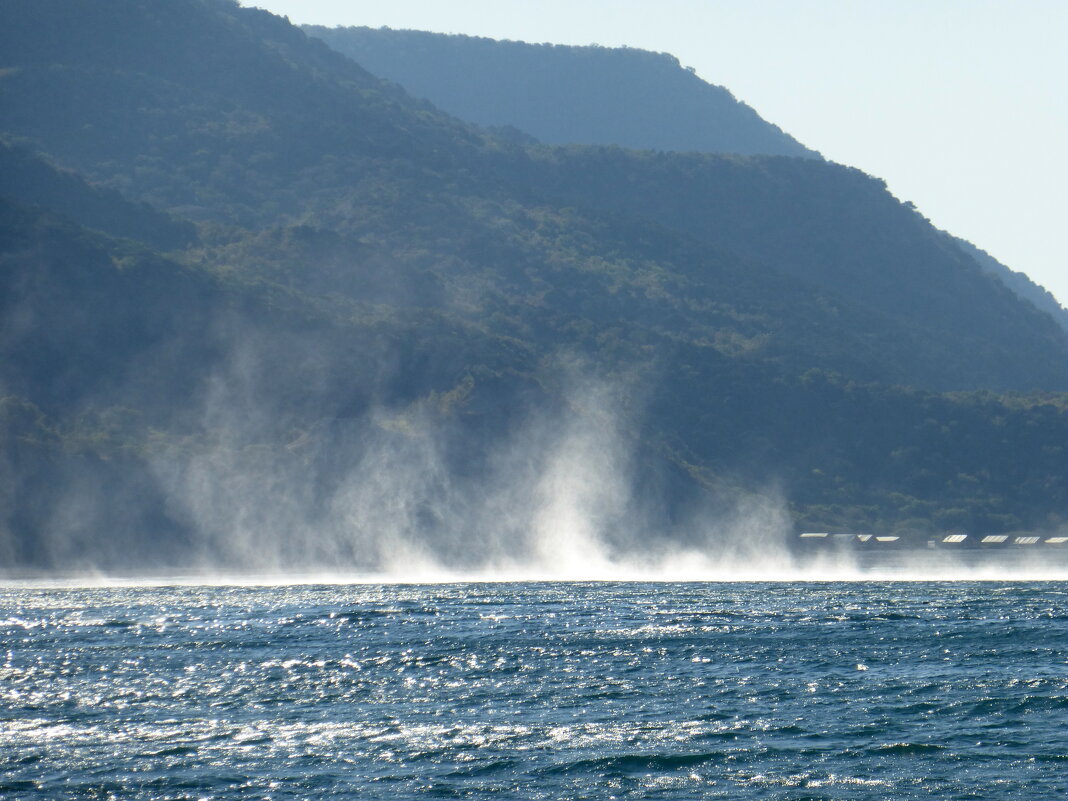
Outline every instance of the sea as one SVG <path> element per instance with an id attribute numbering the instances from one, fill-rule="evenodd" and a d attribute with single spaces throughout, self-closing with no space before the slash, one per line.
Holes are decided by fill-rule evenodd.
<path id="1" fill-rule="evenodd" d="M 1055 581 L 525 582 L 226 584 L 187 582 L 82 585 L 13 581 L 0 586 L 0 797 L 7 799 L 618 799 L 1051 799 L 1068 797 L 1068 583 Z"/>

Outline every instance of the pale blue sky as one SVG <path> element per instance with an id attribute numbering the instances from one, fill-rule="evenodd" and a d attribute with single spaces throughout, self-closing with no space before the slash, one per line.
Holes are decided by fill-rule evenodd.
<path id="1" fill-rule="evenodd" d="M 305 24 L 385 26 L 564 44 L 626 45 L 671 53 L 709 82 L 724 85 L 768 119 L 828 158 L 883 178 L 897 197 L 912 201 L 936 225 L 968 239 L 1017 271 L 1022 270 L 1068 305 L 1068 259 L 1064 258 L 1068 180 L 1068 0 L 658 0 L 258 0 L 242 0 Z"/>

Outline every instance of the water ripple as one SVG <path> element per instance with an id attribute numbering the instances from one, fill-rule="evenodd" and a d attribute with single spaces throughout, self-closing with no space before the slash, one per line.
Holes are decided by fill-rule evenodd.
<path id="1" fill-rule="evenodd" d="M 2 588 L 0 596 L 0 796 L 22 799 L 233 799 L 489 797 L 535 799 L 580 798 L 1053 798 L 1068 792 L 1064 768 L 1068 739 L 1061 724 L 1068 701 L 1068 616 L 1060 612 L 1066 587 L 1059 584 L 632 584 L 623 583 L 253 587 Z"/>

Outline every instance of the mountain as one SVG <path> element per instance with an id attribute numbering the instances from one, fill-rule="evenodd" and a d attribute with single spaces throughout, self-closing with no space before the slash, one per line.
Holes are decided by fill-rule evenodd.
<path id="1" fill-rule="evenodd" d="M 0 0 L 0 139 L 0 321 L 0 559 L 15 567 L 235 566 L 258 569 L 348 565 L 369 570 L 418 558 L 450 565 L 508 564 L 571 548 L 644 553 L 682 543 L 710 548 L 744 518 L 924 531 L 956 525 L 989 531 L 1060 526 L 1068 499 L 1063 485 L 1068 343 L 1049 318 L 1013 297 L 918 215 L 861 172 L 809 158 L 643 153 L 610 147 L 550 147 L 498 135 L 448 116 L 265 12 L 218 0 Z"/>
<path id="2" fill-rule="evenodd" d="M 530 290 L 530 277 L 500 266 L 540 259 L 545 253 L 537 217 L 542 209 L 575 207 L 569 226 L 597 240 L 605 230 L 620 235 L 588 250 L 603 259 L 626 249 L 641 226 L 667 229 L 666 243 L 693 240 L 716 265 L 690 274 L 727 307 L 758 294 L 773 305 L 758 325 L 751 314 L 736 313 L 726 336 L 764 343 L 761 354 L 794 362 L 794 370 L 827 369 L 855 378 L 941 390 L 1068 389 L 1068 347 L 1060 331 L 983 280 L 972 263 L 931 235 L 931 226 L 892 199 L 879 183 L 851 170 L 809 159 L 639 154 L 603 148 L 542 149 L 503 142 L 415 100 L 274 16 L 221 4 L 146 1 L 109 31 L 103 45 L 85 37 L 109 5 L 71 8 L 57 0 L 31 4 L 12 1 L 6 52 L 23 62 L 3 79 L 6 130 L 69 169 L 176 216 L 248 227 L 302 224 L 336 230 L 365 245 L 362 257 L 377 264 L 408 257 L 395 251 L 399 234 L 411 241 L 427 237 L 454 262 L 445 276 L 427 262 L 423 279 L 392 284 L 425 293 L 483 294 L 488 286 L 513 297 Z M 67 20 L 36 47 L 31 29 L 61 9 Z M 323 286 L 315 270 L 300 269 L 286 278 Z M 807 299 L 784 305 L 777 296 L 785 286 Z M 684 314 L 688 326 L 708 326 L 697 308 Z M 495 243 L 480 252 L 472 243 Z M 514 203 L 531 214 L 514 214 Z"/>
<path id="3" fill-rule="evenodd" d="M 986 252 L 967 241 L 954 237 L 956 244 L 979 265 L 983 271 L 995 276 L 1018 296 L 1028 301 L 1038 309 L 1049 314 L 1062 329 L 1068 331 L 1068 309 L 1064 308 L 1050 292 L 1035 283 L 1025 274 L 1014 270 L 995 259 Z"/>
<path id="4" fill-rule="evenodd" d="M 118 237 L 132 238 L 163 250 L 178 249 L 189 245 L 196 237 L 195 227 L 190 223 L 177 220 L 144 203 L 133 203 L 114 190 L 91 185 L 76 173 L 56 168 L 28 150 L 0 141 L 0 182 L 5 196 L 25 204 L 36 205 L 57 211 L 85 226 Z"/>
<path id="5" fill-rule="evenodd" d="M 841 371 L 859 378 L 939 389 L 1062 389 L 1064 334 L 1049 317 L 1015 296 L 952 245 L 920 215 L 891 197 L 882 183 L 858 171 L 811 160 L 775 158 L 751 160 L 742 166 L 728 158 L 693 155 L 632 155 L 606 150 L 596 159 L 559 154 L 536 167 L 528 181 L 551 183 L 553 195 L 567 202 L 627 216 L 638 216 L 756 264 L 773 265 L 777 271 L 813 286 L 850 333 L 849 352 L 875 370 L 856 364 Z M 798 309 L 809 331 L 824 326 L 819 314 Z M 1039 360 L 1025 364 L 1018 361 L 1023 353 L 1046 354 Z M 762 175 L 757 181 L 742 176 L 756 168 Z M 842 319 L 852 309 L 864 309 L 858 317 Z"/>
<path id="6" fill-rule="evenodd" d="M 704 82 L 671 55 L 630 48 L 580 47 L 519 42 L 387 28 L 303 26 L 305 31 L 372 71 L 455 116 L 486 127 L 516 129 L 549 144 L 612 144 L 635 149 L 713 152 L 818 157 L 721 87 Z"/>
<path id="7" fill-rule="evenodd" d="M 703 82 L 671 56 L 629 48 L 575 47 L 536 44 L 385 28 L 304 26 L 304 30 L 381 76 L 395 82 L 461 119 L 555 144 L 617 145 L 637 149 L 818 157 L 731 96 L 727 89 Z M 1063 329 L 1068 325 L 1068 314 L 1048 292 L 965 241 L 957 241 L 968 256 L 1020 297 L 1053 317 Z"/>

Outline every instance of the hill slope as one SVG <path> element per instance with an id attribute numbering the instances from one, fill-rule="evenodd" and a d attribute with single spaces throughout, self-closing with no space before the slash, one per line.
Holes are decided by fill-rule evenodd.
<path id="1" fill-rule="evenodd" d="M 1035 283 L 1025 274 L 1011 269 L 971 243 L 954 237 L 956 244 L 986 272 L 994 276 L 1020 297 L 1028 301 L 1038 309 L 1049 314 L 1062 329 L 1068 331 L 1068 309 L 1064 308 L 1050 292 Z"/>
<path id="2" fill-rule="evenodd" d="M 586 255 L 609 261 L 631 245 L 625 241 L 597 242 L 606 213 L 624 240 L 651 224 L 684 236 L 662 242 L 701 241 L 741 263 L 728 276 L 691 270 L 689 276 L 732 305 L 736 289 L 771 304 L 761 326 L 733 332 L 752 342 L 766 341 L 771 359 L 784 346 L 795 373 L 816 366 L 857 378 L 941 389 L 1068 389 L 1068 342 L 1048 321 L 977 278 L 974 264 L 932 236 L 930 226 L 890 198 L 883 188 L 851 171 L 813 160 L 638 154 L 584 147 L 561 154 L 518 147 L 491 138 L 410 98 L 276 17 L 224 3 L 134 3 L 99 43 L 79 34 L 99 25 L 100 5 L 71 11 L 64 4 L 9 1 L 6 49 L 20 64 L 0 80 L 5 126 L 67 167 L 174 214 L 247 226 L 304 224 L 336 230 L 365 245 L 364 258 L 378 263 L 409 258 L 396 252 L 404 240 L 453 260 L 445 277 L 441 258 L 415 286 L 423 299 L 493 287 L 512 295 L 530 290 L 530 272 L 520 275 L 512 265 L 547 256 L 538 216 L 563 206 L 577 209 L 567 226 L 592 238 Z M 794 305 L 779 302 L 784 272 L 798 279 L 808 300 Z M 287 280 L 317 281 L 315 271 L 289 270 Z M 68 20 L 56 31 L 45 22 L 61 12 Z M 34 47 L 35 31 L 46 29 L 50 36 Z M 479 251 L 472 242 L 495 244 Z"/>
<path id="3" fill-rule="evenodd" d="M 860 173 L 810 159 L 634 154 L 620 149 L 523 147 L 446 117 L 270 15 L 216 0 L 111 0 L 88 6 L 45 0 L 0 0 L 2 51 L 13 65 L 0 72 L 2 136 L 21 144 L 0 152 L 23 181 L 0 188 L 1 440 L 0 553 L 13 565 L 225 564 L 257 567 L 348 564 L 374 568 L 406 552 L 456 565 L 530 558 L 587 538 L 615 551 L 708 541 L 739 510 L 780 506 L 802 525 L 973 526 L 978 530 L 1058 526 L 1068 502 L 1062 482 L 1067 414 L 1063 396 L 940 395 L 932 389 L 1065 387 L 1065 344 L 1049 321 L 1002 291 L 925 222 Z M 907 303 L 945 315 L 924 329 Z M 962 296 L 974 309 L 971 320 L 951 312 Z M 157 240 L 157 228 L 189 238 Z"/>
<path id="4" fill-rule="evenodd" d="M 305 26 L 304 30 L 383 78 L 393 81 L 449 113 L 486 127 L 513 127 L 549 144 L 613 144 L 636 149 L 740 153 L 819 157 L 733 97 L 727 89 L 704 82 L 670 55 L 626 48 L 579 47 L 506 41 L 405 30 Z"/>
<path id="5" fill-rule="evenodd" d="M 304 30 L 383 77 L 396 82 L 462 119 L 483 125 L 514 128 L 553 144 L 580 143 L 671 151 L 727 152 L 760 155 L 819 156 L 801 147 L 778 128 L 760 119 L 752 109 L 734 100 L 726 89 L 701 82 L 669 55 L 630 49 L 539 45 L 406 30 L 305 26 Z M 1062 328 L 1068 329 L 1068 311 L 1024 275 L 1001 265 L 970 243 L 959 242 L 967 255 L 1021 298 L 1052 316 Z"/>

